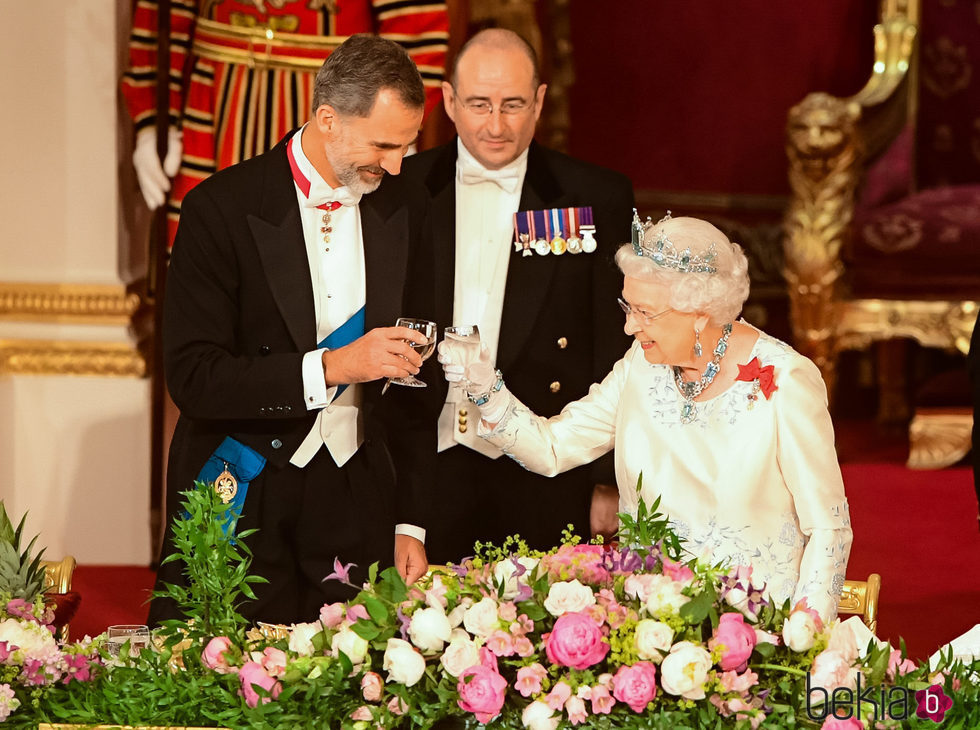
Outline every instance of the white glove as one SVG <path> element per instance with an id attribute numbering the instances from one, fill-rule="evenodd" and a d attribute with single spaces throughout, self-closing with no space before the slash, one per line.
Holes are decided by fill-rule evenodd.
<path id="1" fill-rule="evenodd" d="M 489 354 L 484 346 L 477 347 L 473 344 L 448 339 L 444 339 L 437 347 L 438 355 L 437 359 L 443 367 L 445 379 L 453 385 L 464 385 L 466 368 L 472 363 L 482 359 L 489 363 Z"/>
<path id="2" fill-rule="evenodd" d="M 173 127 L 169 127 L 167 153 L 162 165 L 156 149 L 156 128 L 149 127 L 138 131 L 133 156 L 133 163 L 142 194 L 150 210 L 155 210 L 166 202 L 166 194 L 171 188 L 170 180 L 178 171 L 182 154 L 182 136 L 180 131 Z"/>
<path id="3" fill-rule="evenodd" d="M 491 425 L 496 425 L 503 417 L 510 402 L 510 395 L 508 390 L 504 388 L 501 373 L 490 364 L 488 355 L 483 349 L 480 359 L 466 367 L 464 376 L 465 388 L 470 401 L 476 404 L 480 408 L 482 420 Z"/>

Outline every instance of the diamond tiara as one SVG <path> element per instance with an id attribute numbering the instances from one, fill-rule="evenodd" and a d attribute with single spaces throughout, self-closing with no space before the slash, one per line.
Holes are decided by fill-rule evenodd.
<path id="1" fill-rule="evenodd" d="M 717 267 L 713 265 L 716 255 L 714 242 L 700 254 L 693 254 L 689 247 L 679 252 L 661 229 L 655 241 L 647 242 L 643 239 L 654 225 L 650 216 L 642 223 L 635 208 L 632 224 L 632 242 L 634 253 L 638 256 L 646 256 L 663 268 L 671 269 L 684 273 L 702 273 L 713 274 L 717 272 Z M 671 219 L 671 212 L 667 213 L 656 225 Z"/>

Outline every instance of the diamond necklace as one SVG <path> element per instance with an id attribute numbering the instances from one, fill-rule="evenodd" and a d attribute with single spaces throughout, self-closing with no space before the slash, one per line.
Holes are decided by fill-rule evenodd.
<path id="1" fill-rule="evenodd" d="M 686 381 L 683 376 L 683 370 L 678 366 L 673 366 L 673 372 L 676 384 L 685 401 L 681 409 L 680 416 L 681 422 L 685 424 L 692 422 L 697 418 L 697 408 L 693 400 L 707 388 L 720 370 L 720 363 L 727 350 L 728 340 L 733 328 L 732 323 L 727 323 L 722 329 L 722 334 L 714 349 L 712 359 L 707 365 L 699 380 L 693 381 Z"/>

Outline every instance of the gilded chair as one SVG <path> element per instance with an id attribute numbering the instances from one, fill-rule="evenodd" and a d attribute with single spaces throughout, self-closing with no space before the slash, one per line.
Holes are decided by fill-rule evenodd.
<path id="1" fill-rule="evenodd" d="M 907 421 L 909 410 L 902 383 L 905 362 L 885 340 L 897 343 L 913 339 L 923 346 L 967 353 L 980 302 L 980 184 L 980 30 L 973 5 L 942 0 L 880 0 L 880 21 L 874 28 L 874 66 L 867 84 L 854 97 L 840 98 L 821 92 L 811 94 L 788 112 L 787 137 L 791 197 L 784 223 L 785 273 L 789 287 L 790 313 L 796 346 L 819 366 L 833 398 L 839 352 L 877 345 L 880 416 L 890 412 Z M 969 444 L 971 417 L 965 423 L 942 420 L 943 435 L 938 439 L 929 435 L 930 413 L 916 419 L 910 466 L 942 466 L 943 454 L 922 454 L 922 447 L 960 449 Z"/>
<path id="2" fill-rule="evenodd" d="M 44 592 L 48 594 L 68 595 L 71 591 L 72 578 L 76 563 L 74 557 L 68 555 L 59 561 L 40 561 L 45 573 Z M 58 638 L 64 641 L 68 641 L 69 627 L 67 621 L 60 626 Z"/>
<path id="3" fill-rule="evenodd" d="M 881 582 L 880 574 L 873 573 L 868 576 L 867 581 L 845 580 L 845 581 L 838 607 L 838 614 L 860 615 L 863 622 L 871 632 L 876 634 L 878 604 Z"/>

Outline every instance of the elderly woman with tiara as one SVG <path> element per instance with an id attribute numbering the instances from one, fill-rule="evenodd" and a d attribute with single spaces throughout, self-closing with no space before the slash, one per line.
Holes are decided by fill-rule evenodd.
<path id="1" fill-rule="evenodd" d="M 813 362 L 738 317 L 749 290 L 747 260 L 741 249 L 711 224 L 695 218 L 671 218 L 669 214 L 656 224 L 634 218 L 633 242 L 620 247 L 615 258 L 625 277 L 620 304 L 626 316 L 625 331 L 636 339 L 625 355 L 589 393 L 550 419 L 538 417 L 508 392 L 501 373 L 494 370 L 485 351 L 478 356 L 450 341 L 441 344 L 439 357 L 448 380 L 462 383 L 471 401 L 481 407 L 480 434 L 532 471 L 551 476 L 591 461 L 613 448 L 621 512 L 637 513 L 637 483 L 642 473 L 641 498 L 650 505 L 656 498 L 689 552 L 703 559 L 753 566 L 752 583 L 766 588 L 777 601 L 803 599 L 826 619 L 834 617 L 843 582 L 852 536 L 824 383 Z"/>

